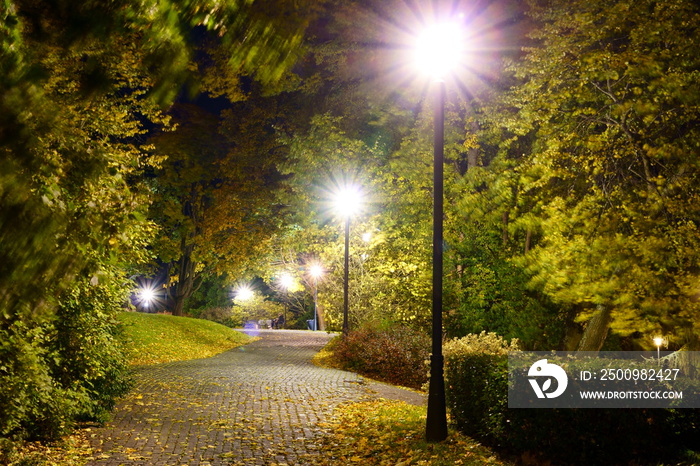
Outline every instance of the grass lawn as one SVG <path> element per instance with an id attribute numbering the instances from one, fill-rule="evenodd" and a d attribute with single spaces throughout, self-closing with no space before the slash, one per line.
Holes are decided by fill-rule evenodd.
<path id="1" fill-rule="evenodd" d="M 240 332 L 211 321 L 167 315 L 138 313 L 134 312 L 121 312 L 118 317 L 124 328 L 123 340 L 132 365 L 146 365 L 192 359 L 206 358 L 248 343 L 254 339 Z"/>

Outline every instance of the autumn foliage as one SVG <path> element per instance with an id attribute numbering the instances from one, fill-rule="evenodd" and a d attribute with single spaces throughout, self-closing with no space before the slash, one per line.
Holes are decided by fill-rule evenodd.
<path id="1" fill-rule="evenodd" d="M 448 342 L 444 347 L 445 365 L 446 399 L 452 420 L 459 431 L 501 451 L 519 455 L 526 464 L 648 464 L 651 457 L 660 462 L 679 456 L 694 444 L 694 431 L 699 421 L 696 409 L 508 409 L 508 352 L 518 350 L 517 342 L 508 342 L 493 333 L 481 332 Z"/>
<path id="2" fill-rule="evenodd" d="M 355 331 L 350 332 L 347 336 L 336 340 L 333 350 L 336 358 L 344 368 L 354 371 L 374 379 L 397 385 L 415 388 L 419 388 L 426 382 L 428 370 L 426 366 L 426 361 L 429 357 L 430 342 L 428 336 L 409 327 L 402 325 L 386 325 L 382 326 L 368 324 Z"/>

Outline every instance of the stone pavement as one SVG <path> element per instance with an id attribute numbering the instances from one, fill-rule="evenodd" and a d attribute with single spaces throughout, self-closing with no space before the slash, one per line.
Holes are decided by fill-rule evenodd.
<path id="1" fill-rule="evenodd" d="M 422 395 L 407 390 L 367 381 L 354 373 L 318 367 L 311 363 L 312 356 L 333 337 L 324 332 L 276 330 L 254 332 L 262 338 L 246 346 L 234 349 L 211 358 L 178 362 L 140 368 L 137 373 L 137 385 L 131 394 L 116 407 L 113 420 L 102 427 L 92 429 L 88 434 L 95 453 L 88 465 L 303 465 L 309 456 L 317 453 L 315 442 L 320 432 L 319 422 L 329 417 L 338 404 L 371 396 L 402 400 L 417 404 L 424 403 Z"/>

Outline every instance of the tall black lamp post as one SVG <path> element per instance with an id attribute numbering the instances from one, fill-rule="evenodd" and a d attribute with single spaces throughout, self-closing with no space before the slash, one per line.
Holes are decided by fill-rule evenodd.
<path id="1" fill-rule="evenodd" d="M 442 350 L 442 315 L 443 267 L 443 241 L 444 131 L 444 113 L 446 89 L 444 79 L 459 61 L 462 41 L 461 30 L 457 23 L 435 24 L 420 36 L 417 46 L 417 61 L 420 68 L 430 74 L 434 81 L 434 175 L 433 248 L 432 311 L 432 348 L 426 426 L 426 440 L 439 443 L 448 437 L 446 410 L 444 374 L 444 360 Z"/>
<path id="2" fill-rule="evenodd" d="M 347 336 L 349 329 L 348 313 L 349 303 L 349 246 L 350 224 L 351 216 L 359 210 L 362 200 L 362 193 L 356 186 L 348 185 L 339 190 L 336 194 L 335 199 L 335 209 L 338 215 L 344 219 L 344 231 L 345 235 L 344 256 L 343 303 L 343 324 L 342 331 L 344 336 Z"/>

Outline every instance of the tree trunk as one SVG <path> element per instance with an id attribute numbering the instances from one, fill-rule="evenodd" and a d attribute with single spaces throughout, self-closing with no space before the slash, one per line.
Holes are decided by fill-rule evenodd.
<path id="1" fill-rule="evenodd" d="M 606 306 L 598 306 L 597 311 L 590 320 L 587 325 L 578 346 L 577 351 L 587 351 L 598 352 L 602 347 L 607 336 L 610 324 L 612 320 L 611 309 Z"/>
<path id="2" fill-rule="evenodd" d="M 573 351 L 577 348 L 582 337 L 582 328 L 575 320 L 577 309 L 576 307 L 571 307 L 567 313 L 565 321 L 566 330 L 564 335 L 558 346 L 558 350 L 563 351 Z"/>
<path id="3" fill-rule="evenodd" d="M 175 290 L 174 301 L 173 315 L 181 317 L 184 313 L 184 308 L 185 300 L 189 298 L 194 291 L 195 269 L 196 264 L 191 258 L 194 247 L 193 245 L 186 245 L 184 239 L 182 242 L 182 255 L 180 261 L 179 275 Z"/>
<path id="4" fill-rule="evenodd" d="M 531 242 L 532 232 L 531 228 L 528 228 L 526 232 L 525 247 L 525 253 L 528 253 L 531 247 Z"/>

